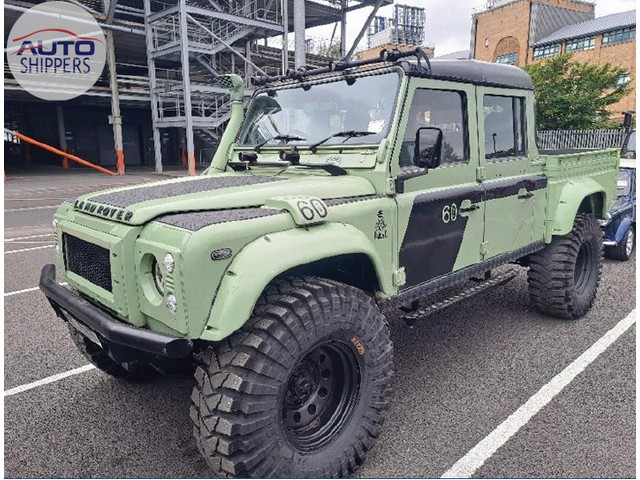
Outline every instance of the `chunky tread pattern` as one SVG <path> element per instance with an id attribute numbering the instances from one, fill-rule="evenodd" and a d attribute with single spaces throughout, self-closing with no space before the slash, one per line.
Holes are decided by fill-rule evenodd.
<path id="1" fill-rule="evenodd" d="M 295 277 L 274 282 L 266 288 L 255 307 L 253 316 L 242 329 L 220 343 L 197 354 L 197 367 L 190 411 L 197 446 L 211 468 L 223 475 L 259 478 L 270 477 L 343 477 L 355 471 L 379 434 L 391 393 L 392 361 L 392 346 L 388 325 L 373 300 L 355 288 L 317 277 Z M 318 339 L 344 328 L 355 331 L 367 347 L 367 366 L 361 393 L 363 407 L 359 419 L 355 414 L 337 441 L 343 442 L 335 454 L 311 453 L 302 458 L 287 443 L 279 423 L 280 410 L 279 391 L 294 365 Z"/>
<path id="2" fill-rule="evenodd" d="M 529 257 L 528 285 L 531 302 L 540 312 L 556 317 L 566 319 L 576 319 L 586 314 L 594 302 L 601 276 L 603 257 L 602 232 L 595 218 L 586 214 L 580 214 L 576 216 L 572 231 L 568 234 L 554 239 L 544 250 L 533 254 Z M 597 253 L 595 285 L 583 298 L 578 298 L 575 292 L 574 283 L 574 272 L 579 251 L 583 242 L 591 242 Z"/>
<path id="3" fill-rule="evenodd" d="M 626 248 L 626 244 L 629 233 L 628 231 L 618 245 L 605 247 L 605 256 L 611 259 L 621 261 L 628 261 L 631 255 L 627 255 Z M 629 230 L 633 229 L 635 234 L 635 227 L 631 226 Z M 635 249 L 635 244 L 632 252 L 632 254 Z"/>

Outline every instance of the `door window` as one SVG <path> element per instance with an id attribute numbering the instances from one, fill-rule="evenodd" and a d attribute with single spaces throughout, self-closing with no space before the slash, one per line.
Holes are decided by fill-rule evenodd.
<path id="1" fill-rule="evenodd" d="M 443 133 L 442 165 L 461 163 L 467 163 L 469 159 L 468 150 L 466 111 L 466 96 L 464 92 L 458 91 L 423 89 L 417 89 L 414 95 L 400 155 L 400 167 L 416 167 L 414 150 L 417 130 L 422 127 L 436 127 L 441 129 Z"/>
<path id="2" fill-rule="evenodd" d="M 485 95 L 483 104 L 485 141 L 485 158 L 489 161 L 526 156 L 525 121 L 524 98 L 504 96 Z"/>

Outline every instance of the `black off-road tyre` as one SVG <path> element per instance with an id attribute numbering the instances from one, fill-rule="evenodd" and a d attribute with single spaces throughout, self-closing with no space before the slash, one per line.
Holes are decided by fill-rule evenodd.
<path id="1" fill-rule="evenodd" d="M 529 261 L 528 283 L 531 302 L 540 312 L 564 319 L 576 319 L 585 315 L 591 307 L 595 299 L 600 279 L 603 260 L 602 232 L 597 221 L 593 216 L 585 214 L 577 214 L 572 231 L 568 234 L 554 239 L 545 249 L 530 256 Z"/>
<path id="2" fill-rule="evenodd" d="M 84 357 L 97 368 L 108 375 L 133 383 L 139 383 L 147 381 L 157 376 L 156 372 L 148 366 L 142 366 L 130 371 L 125 368 L 111 359 L 102 347 L 94 343 L 88 339 L 72 326 L 68 325 L 71 338 L 77 348 Z"/>
<path id="3" fill-rule="evenodd" d="M 209 465 L 218 473 L 228 476 L 261 478 L 270 477 L 344 477 L 361 465 L 367 452 L 379 434 L 391 392 L 392 364 L 392 344 L 387 323 L 374 301 L 358 289 L 318 277 L 296 277 L 275 282 L 267 288 L 256 305 L 253 316 L 242 329 L 227 340 L 199 353 L 190 413 L 197 445 Z"/>
<path id="4" fill-rule="evenodd" d="M 631 225 L 622 240 L 615 246 L 605 246 L 605 256 L 608 258 L 621 261 L 628 261 L 635 249 L 635 227 Z"/>

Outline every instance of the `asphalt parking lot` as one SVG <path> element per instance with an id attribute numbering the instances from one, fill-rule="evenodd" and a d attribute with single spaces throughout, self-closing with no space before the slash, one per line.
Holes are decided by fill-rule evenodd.
<path id="1" fill-rule="evenodd" d="M 143 385 L 124 384 L 93 369 L 7 396 L 15 388 L 87 365 L 69 339 L 66 328 L 55 316 L 36 287 L 41 266 L 55 260 L 50 222 L 57 204 L 80 193 L 112 186 L 159 179 L 148 172 L 112 178 L 78 171 L 61 174 L 14 176 L 5 184 L 5 324 L 5 459 L 5 477 L 211 477 L 193 442 L 188 413 L 191 379 L 162 379 Z M 450 309 L 411 329 L 398 319 L 391 319 L 396 361 L 395 390 L 383 434 L 358 475 L 362 477 L 440 477 L 575 360 L 636 308 L 635 254 L 628 263 L 606 260 L 598 299 L 588 316 L 576 322 L 559 321 L 536 313 L 528 303 L 525 270 L 512 282 Z M 636 478 L 635 363 L 635 323 L 611 343 L 605 350 L 472 473 L 476 477 L 579 477 Z"/>

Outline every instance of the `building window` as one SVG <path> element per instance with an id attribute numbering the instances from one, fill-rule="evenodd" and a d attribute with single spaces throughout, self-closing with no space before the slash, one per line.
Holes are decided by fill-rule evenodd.
<path id="1" fill-rule="evenodd" d="M 517 65 L 518 61 L 518 53 L 508 53 L 510 54 L 501 55 L 496 57 L 495 63 L 503 64 L 516 65 Z"/>
<path id="2" fill-rule="evenodd" d="M 567 40 L 566 47 L 566 52 L 578 51 L 582 51 L 591 50 L 595 48 L 595 35 L 590 37 L 586 37 Z"/>
<path id="3" fill-rule="evenodd" d="M 521 157 L 526 155 L 525 124 L 525 99 L 521 97 L 486 95 L 483 102 L 484 119 L 485 157 L 488 161 L 497 161 L 501 159 Z"/>
<path id="4" fill-rule="evenodd" d="M 633 26 L 607 32 L 603 34 L 602 42 L 603 46 L 608 46 L 631 41 L 635 40 L 635 34 L 636 30 L 635 26 Z"/>
<path id="5" fill-rule="evenodd" d="M 629 73 L 624 73 L 617 79 L 616 86 L 619 87 L 623 87 L 629 84 L 631 80 L 631 78 Z"/>
<path id="6" fill-rule="evenodd" d="M 558 55 L 560 52 L 560 43 L 556 43 L 554 44 L 550 44 L 534 48 L 534 59 L 538 59 L 552 57 Z"/>

